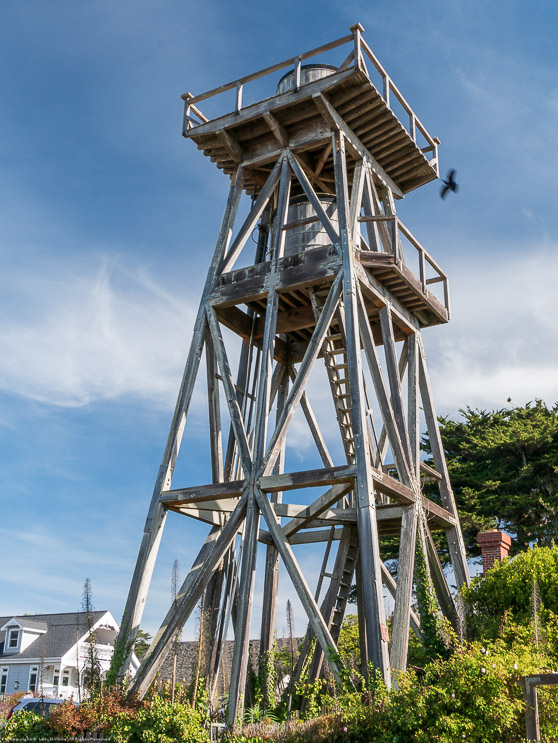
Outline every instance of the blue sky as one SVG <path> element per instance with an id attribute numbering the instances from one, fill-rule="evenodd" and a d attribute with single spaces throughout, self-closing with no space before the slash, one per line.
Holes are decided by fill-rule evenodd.
<path id="1" fill-rule="evenodd" d="M 441 202 L 437 183 L 422 188 L 397 205 L 404 221 L 451 277 L 453 321 L 424 333 L 439 413 L 455 415 L 461 406 L 502 407 L 509 396 L 517 405 L 540 396 L 550 404 L 558 400 L 556 373 L 558 350 L 557 168 L 558 92 L 555 34 L 558 8 L 549 2 L 417 0 L 282 3 L 157 0 L 4 0 L 0 9 L 0 162 L 0 240 L 2 261 L 0 301 L 1 514 L 0 614 L 78 609 L 85 577 L 91 578 L 95 607 L 121 614 L 190 339 L 193 320 L 227 192 L 227 179 L 181 134 L 182 92 L 200 92 L 346 34 L 351 23 L 362 22 L 366 39 L 431 133 L 441 138 L 441 172 L 456 167 L 461 192 Z M 170 522 L 145 619 L 146 629 L 154 630 L 169 601 L 171 565 L 176 556 L 185 572 L 202 532 L 193 522 Z M 204 424 L 195 403 L 180 470 L 184 481 L 204 481 L 199 441 Z"/>

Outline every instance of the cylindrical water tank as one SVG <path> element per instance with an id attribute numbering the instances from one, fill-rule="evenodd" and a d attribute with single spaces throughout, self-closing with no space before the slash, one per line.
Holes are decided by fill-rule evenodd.
<path id="1" fill-rule="evenodd" d="M 284 255 L 289 256 L 315 248 L 331 245 L 332 241 L 320 221 L 316 221 L 286 230 Z M 305 194 L 290 199 L 288 210 L 287 224 L 294 224 L 310 218 L 315 217 L 315 212 Z M 338 231 L 338 217 L 336 199 L 334 195 L 317 193 L 321 205 L 331 221 L 334 228 Z"/>
<path id="2" fill-rule="evenodd" d="M 284 256 L 291 256 L 315 248 L 331 245 L 331 240 L 320 221 L 316 221 L 286 230 Z M 315 212 L 305 194 L 291 198 L 289 202 L 287 224 L 294 224 L 315 217 Z M 333 74 L 339 68 L 325 64 L 309 64 L 300 66 L 300 86 Z M 336 199 L 333 194 L 316 194 L 323 208 L 336 230 L 338 230 L 338 220 Z M 277 88 L 277 94 L 288 92 L 295 89 L 295 71 L 291 70 L 280 79 Z"/>
<path id="3" fill-rule="evenodd" d="M 312 82 L 337 72 L 338 68 L 331 65 L 323 64 L 309 64 L 307 65 L 301 65 L 300 72 L 300 86 Z M 295 71 L 291 70 L 281 78 L 278 84 L 276 94 L 282 94 L 294 90 L 295 84 Z"/>

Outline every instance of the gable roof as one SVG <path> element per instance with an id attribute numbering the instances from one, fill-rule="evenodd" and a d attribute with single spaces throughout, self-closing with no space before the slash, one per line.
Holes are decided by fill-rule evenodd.
<path id="1" fill-rule="evenodd" d="M 14 626 L 9 623 L 15 621 L 22 629 L 40 630 L 38 631 L 46 632 L 48 628 L 47 623 L 30 619 L 26 616 L 14 616 L 3 622 L 3 618 L 0 618 L 0 631 L 5 629 L 9 626 Z"/>
<path id="2" fill-rule="evenodd" d="M 43 653 L 45 658 L 61 657 L 80 639 L 88 632 L 87 615 L 83 612 L 75 612 L 71 613 L 34 615 L 21 617 L 0 617 L 0 627 L 4 626 L 8 621 L 14 618 L 25 627 L 32 629 L 44 629 L 48 631 L 42 634 L 24 650 L 19 653 L 10 653 L 0 652 L 0 659 L 35 659 L 41 657 Z M 93 626 L 108 613 L 107 611 L 94 611 L 90 613 Z"/>

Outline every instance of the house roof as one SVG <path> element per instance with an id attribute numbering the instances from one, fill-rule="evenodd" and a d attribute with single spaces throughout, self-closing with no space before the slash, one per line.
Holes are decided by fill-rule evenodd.
<path id="1" fill-rule="evenodd" d="M 16 616 L 11 618 L 16 620 L 22 628 L 34 630 L 47 631 L 48 627 L 47 623 L 43 621 L 38 621 L 30 618 L 26 616 Z M 8 622 L 11 620 L 7 620 Z"/>
<path id="2" fill-rule="evenodd" d="M 21 617 L 8 616 L 0 618 L 0 627 L 4 626 L 8 621 L 15 618 L 24 628 L 35 629 L 44 629 L 48 631 L 42 634 L 21 653 L 10 653 L 0 652 L 0 659 L 35 659 L 40 657 L 44 654 L 45 658 L 61 657 L 82 637 L 88 632 L 87 615 L 83 612 L 73 612 L 74 613 L 32 615 Z M 90 621 L 94 624 L 109 612 L 105 611 L 92 611 Z"/>

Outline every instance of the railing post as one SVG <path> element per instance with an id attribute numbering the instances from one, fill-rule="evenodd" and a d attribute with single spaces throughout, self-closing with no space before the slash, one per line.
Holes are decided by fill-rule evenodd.
<path id="1" fill-rule="evenodd" d="M 295 93 L 300 89 L 301 79 L 301 60 L 298 56 L 295 61 L 294 72 L 295 74 L 294 87 Z"/>
<path id="2" fill-rule="evenodd" d="M 394 216 L 392 222 L 392 250 L 394 258 L 395 264 L 399 263 L 400 258 L 399 251 L 399 237 L 398 220 L 397 216 Z"/>
<path id="3" fill-rule="evenodd" d="M 352 31 L 354 39 L 354 67 L 359 70 L 363 68 L 363 63 L 361 49 L 361 35 L 364 31 L 364 27 L 359 23 L 358 23 L 351 26 L 350 29 Z"/>
<path id="4" fill-rule="evenodd" d="M 182 133 L 183 135 L 191 128 L 190 115 L 191 108 L 190 103 L 190 99 L 194 96 L 188 91 L 183 97 L 185 104 L 184 111 L 183 128 Z"/>
<path id="5" fill-rule="evenodd" d="M 412 111 L 409 115 L 410 131 L 410 135 L 413 140 L 414 141 L 416 145 L 416 120 L 415 115 Z"/>
<path id="6" fill-rule="evenodd" d="M 239 114 L 242 107 L 242 102 L 243 84 L 239 81 L 236 86 L 236 90 L 235 113 Z"/>
<path id="7" fill-rule="evenodd" d="M 386 73 L 383 79 L 383 97 L 386 104 L 391 109 L 390 102 L 390 79 Z"/>
<path id="8" fill-rule="evenodd" d="M 420 278 L 423 294 L 426 290 L 425 266 L 425 257 L 423 249 L 419 249 L 419 266 Z"/>

